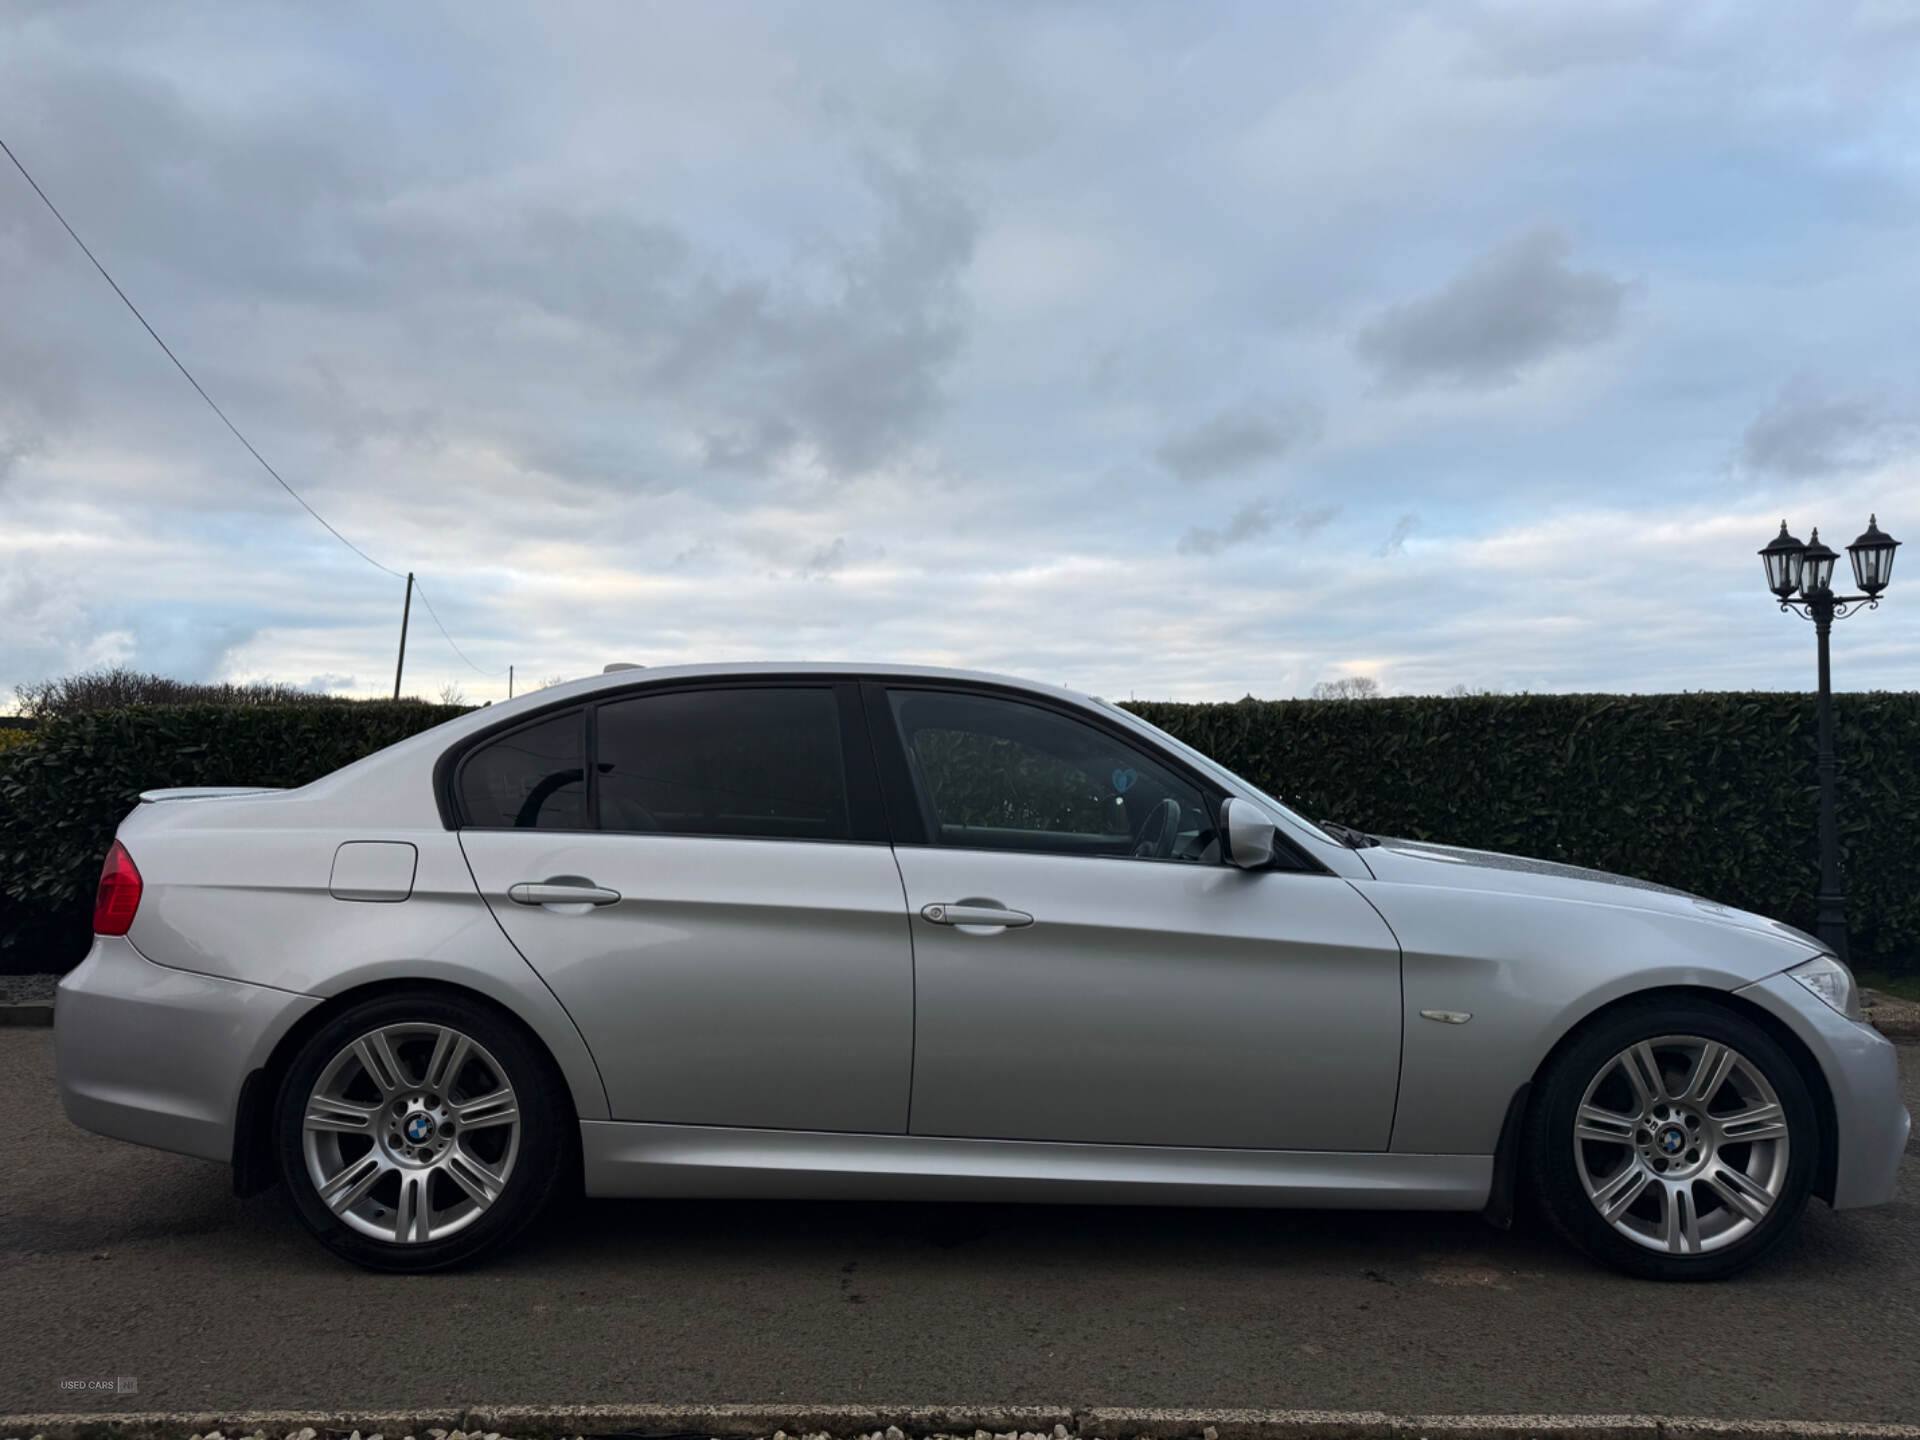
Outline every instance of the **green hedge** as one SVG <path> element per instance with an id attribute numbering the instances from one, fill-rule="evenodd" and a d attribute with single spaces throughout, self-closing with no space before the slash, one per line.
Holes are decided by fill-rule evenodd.
<path id="1" fill-rule="evenodd" d="M 139 706 L 44 721 L 34 732 L 34 743 L 0 753 L 0 971 L 63 970 L 78 962 L 90 942 L 92 901 L 102 859 L 116 828 L 143 790 L 173 786 L 222 785 L 297 786 L 466 711 L 418 702 L 344 702 L 306 706 Z"/>
<path id="2" fill-rule="evenodd" d="M 1136 703 L 1131 708 L 1306 812 L 1372 831 L 1558 859 L 1659 881 L 1812 928 L 1817 867 L 1813 700 L 1769 693 L 1660 696 L 1516 696 L 1211 704 Z M 85 951 L 95 877 L 114 829 L 143 789 L 183 785 L 297 785 L 462 712 L 416 702 L 346 702 L 323 707 L 139 707 L 46 722 L 29 745 L 0 754 L 0 969 L 65 969 Z M 1855 961 L 1874 968 L 1913 968 L 1920 944 L 1920 693 L 1870 693 L 1837 697 L 1842 833 Z"/>
<path id="3" fill-rule="evenodd" d="M 1314 818 L 1339 820 L 1371 832 L 1556 859 L 1657 881 L 1812 929 L 1818 876 L 1815 706 L 1812 697 L 1777 693 L 1702 693 L 1658 696 L 1540 695 L 1207 704 L 1135 703 L 1128 707 Z M 1920 939 L 1920 694 L 1874 692 L 1836 696 L 1840 831 L 1854 960 L 1866 968 L 1913 968 Z"/>

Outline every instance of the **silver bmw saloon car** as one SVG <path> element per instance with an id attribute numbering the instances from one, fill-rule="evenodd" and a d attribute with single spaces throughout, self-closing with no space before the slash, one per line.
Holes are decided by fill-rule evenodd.
<path id="1" fill-rule="evenodd" d="M 1681 892 L 1561 865 L 1322 828 L 1122 708 L 1047 686 L 980 674 L 905 667 L 711 666 L 608 673 L 467 714 L 293 791 L 155 790 L 125 820 L 103 866 L 91 954 L 59 986 L 58 1087 L 73 1121 L 106 1135 L 230 1163 L 241 1194 L 283 1182 L 299 1219 L 339 1255 L 384 1270 L 427 1270 L 467 1260 L 519 1233 L 563 1184 L 600 1196 L 862 1197 L 1481 1210 L 1503 1224 L 1524 1192 L 1588 1256 L 1642 1276 L 1709 1279 L 1753 1263 L 1789 1234 L 1810 1193 L 1843 1210 L 1887 1202 L 1909 1130 L 1890 1044 L 1860 1021 L 1851 974 L 1807 934 Z"/>

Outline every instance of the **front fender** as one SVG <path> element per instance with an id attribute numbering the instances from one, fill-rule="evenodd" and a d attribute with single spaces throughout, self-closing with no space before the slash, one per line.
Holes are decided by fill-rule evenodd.
<path id="1" fill-rule="evenodd" d="M 1589 1015 L 1635 993 L 1669 987 L 1730 992 L 1806 959 L 1811 948 L 1787 935 L 1743 929 L 1682 915 L 1580 900 L 1425 885 L 1362 881 L 1355 884 L 1392 928 L 1403 949 L 1403 1064 L 1390 1149 L 1398 1152 L 1491 1154 L 1512 1096 L 1536 1071 L 1559 1040 Z M 1422 1015 L 1425 1010 L 1471 1014 L 1465 1024 L 1442 1023 Z"/>

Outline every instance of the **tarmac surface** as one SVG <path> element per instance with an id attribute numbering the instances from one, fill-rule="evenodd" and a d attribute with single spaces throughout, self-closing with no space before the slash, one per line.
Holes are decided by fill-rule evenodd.
<path id="1" fill-rule="evenodd" d="M 423 1277 L 372 1276 L 336 1260 L 305 1236 L 278 1192 L 235 1201 L 225 1167 L 95 1138 L 66 1122 L 53 1089 L 51 1031 L 11 1028 L 0 1042 L 0 1413 L 573 1404 L 872 1404 L 1282 1407 L 1407 1413 L 1635 1414 L 1856 1421 L 1920 1420 L 1920 1160 L 1910 1148 L 1895 1204 L 1838 1216 L 1814 1201 L 1795 1238 L 1758 1271 L 1722 1285 L 1674 1286 L 1628 1280 L 1590 1266 L 1535 1223 L 1502 1234 L 1472 1216 L 1076 1207 L 577 1201 L 551 1214 L 512 1252 L 469 1272 Z M 1920 1048 L 1902 1046 L 1905 1099 L 1920 1114 Z M 61 1387 L 127 1376 L 137 1394 Z"/>

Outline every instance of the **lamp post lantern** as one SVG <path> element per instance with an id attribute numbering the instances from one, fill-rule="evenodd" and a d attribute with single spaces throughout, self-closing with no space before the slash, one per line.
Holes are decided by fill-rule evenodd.
<path id="1" fill-rule="evenodd" d="M 1814 622 L 1817 640 L 1818 697 L 1817 702 L 1818 742 L 1817 770 L 1820 787 L 1819 832 L 1821 874 L 1816 913 L 1816 936 L 1845 963 L 1849 959 L 1844 890 L 1840 872 L 1836 796 L 1837 761 L 1834 753 L 1830 669 L 1830 632 L 1832 622 L 1866 608 L 1876 608 L 1890 577 L 1894 551 L 1900 543 L 1879 530 L 1876 517 L 1871 517 L 1868 529 L 1846 548 L 1861 595 L 1835 596 L 1830 584 L 1838 554 L 1820 541 L 1817 527 L 1805 545 L 1790 534 L 1783 520 L 1779 535 L 1760 551 L 1769 591 L 1777 598 L 1783 611 L 1790 610 Z"/>

